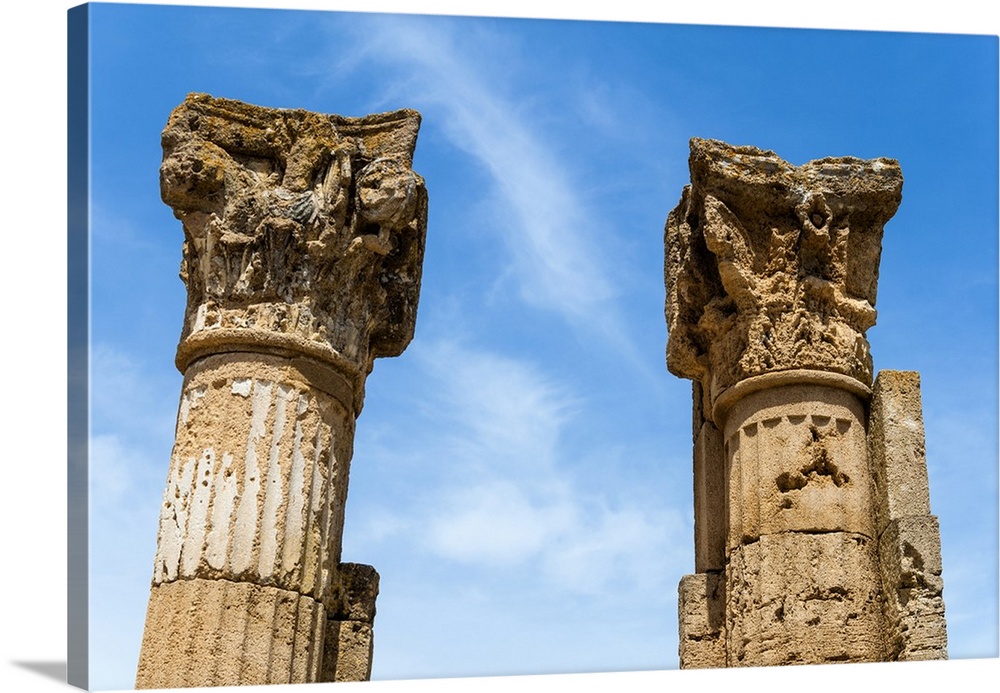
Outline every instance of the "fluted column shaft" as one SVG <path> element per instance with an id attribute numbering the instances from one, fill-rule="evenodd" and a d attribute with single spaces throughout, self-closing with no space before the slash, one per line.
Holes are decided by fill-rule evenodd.
<path id="1" fill-rule="evenodd" d="M 162 196 L 183 223 L 185 239 L 181 276 L 188 288 L 188 302 L 176 364 L 184 374 L 174 446 L 161 510 L 153 581 L 137 677 L 139 688 L 309 682 L 368 678 L 371 664 L 371 628 L 379 579 L 373 568 L 341 564 L 341 547 L 355 424 L 363 403 L 365 380 L 376 357 L 400 354 L 413 335 L 426 221 L 426 196 L 421 179 L 409 169 L 420 116 L 410 110 L 358 119 L 265 108 L 193 94 L 172 113 L 163 135 Z M 358 606 L 363 603 L 367 638 L 344 643 L 338 634 L 327 647 L 326 631 Z"/>

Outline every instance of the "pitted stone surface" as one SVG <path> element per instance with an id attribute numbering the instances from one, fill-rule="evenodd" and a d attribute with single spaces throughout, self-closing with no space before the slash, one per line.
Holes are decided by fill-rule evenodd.
<path id="1" fill-rule="evenodd" d="M 680 617 L 679 648 L 679 658 L 682 668 L 718 668 L 726 666 L 726 593 L 725 574 L 720 572 L 700 572 L 694 575 L 683 576 L 679 589 L 679 601 L 678 605 Z"/>
<path id="2" fill-rule="evenodd" d="M 875 542 L 864 536 L 840 532 L 817 534 L 790 532 L 766 537 L 733 550 L 727 572 L 727 652 L 729 666 L 762 666 L 835 662 L 885 661 L 882 594 L 877 579 L 877 560 Z"/>
<path id="3" fill-rule="evenodd" d="M 328 614 L 324 655 L 321 677 L 322 682 L 367 680 L 370 676 L 373 650 L 373 625 L 379 588 L 379 575 L 372 566 L 352 563 L 341 563 L 337 572 L 337 596 Z"/>
<path id="4" fill-rule="evenodd" d="M 137 676 L 137 688 L 166 688 L 315 682 L 322 666 L 322 646 L 326 617 L 322 604 L 309 597 L 278 588 L 225 580 L 194 579 L 154 585 L 146 618 Z"/>
<path id="5" fill-rule="evenodd" d="M 883 534 L 879 546 L 886 600 L 887 639 L 891 658 L 903 661 L 947 658 L 947 639 L 940 545 L 940 533 L 936 516 L 915 516 L 891 521 Z"/>
<path id="6" fill-rule="evenodd" d="M 729 526 L 728 545 L 731 549 L 765 535 L 791 531 L 813 532 L 846 531 L 874 538 L 872 480 L 868 465 L 863 404 L 853 394 L 837 389 L 802 384 L 772 388 L 752 393 L 734 405 L 726 420 L 725 435 L 729 474 L 728 489 Z"/>
<path id="7" fill-rule="evenodd" d="M 700 381 L 711 398 L 740 380 L 772 371 L 799 368 L 835 371 L 871 384 L 872 366 L 865 331 L 875 323 L 875 302 L 883 226 L 895 212 L 901 198 L 902 178 L 897 161 L 886 159 L 825 158 L 796 168 L 768 151 L 693 138 L 690 157 L 691 185 L 685 188 L 678 206 L 669 214 L 665 234 L 666 311 L 669 333 L 667 360 L 671 373 Z"/>
<path id="8" fill-rule="evenodd" d="M 320 680 L 324 682 L 353 681 L 361 681 L 370 679 L 373 645 L 373 630 L 371 625 L 359 621 L 330 619 L 327 626 L 326 648 L 323 667 Z"/>
<path id="9" fill-rule="evenodd" d="M 919 374 L 911 371 L 881 371 L 876 379 L 871 406 L 869 441 L 870 455 L 877 488 L 883 499 L 879 505 L 878 528 L 880 533 L 890 520 L 909 516 L 930 514 L 930 506 L 920 388 Z"/>
<path id="10" fill-rule="evenodd" d="M 161 196 L 184 226 L 182 273 L 189 295 L 175 364 L 185 374 L 169 474 L 160 515 L 157 553 L 137 680 L 138 688 L 320 681 L 331 651 L 338 681 L 369 677 L 378 576 L 372 567 L 340 563 L 345 507 L 356 417 L 362 409 L 365 381 L 377 357 L 401 354 L 413 336 L 426 231 L 427 198 L 423 180 L 411 168 L 420 115 L 408 110 L 358 118 L 262 107 L 194 93 L 172 112 L 162 135 Z"/>
<path id="11" fill-rule="evenodd" d="M 869 421 L 869 451 L 879 499 L 877 521 L 883 584 L 886 597 L 886 618 L 892 659 L 904 660 L 947 659 L 947 634 L 943 593 L 940 535 L 937 518 L 930 514 L 929 491 L 926 464 L 919 373 L 904 371 L 881 371 L 875 381 Z"/>
<path id="12" fill-rule="evenodd" d="M 872 386 L 872 361 L 865 333 L 873 324 L 883 228 L 901 201 L 902 178 L 897 162 L 887 159 L 825 158 L 796 168 L 767 151 L 694 138 L 691 142 L 691 183 L 668 218 L 664 237 L 668 369 L 693 381 L 695 574 L 682 578 L 679 597 L 681 668 L 945 658 L 947 654 L 938 527 L 930 512 L 919 388 L 916 373 L 882 371 Z"/>
<path id="13" fill-rule="evenodd" d="M 371 624 L 374 620 L 376 613 L 376 601 L 379 591 L 379 575 L 373 566 L 353 563 L 340 563 L 338 570 L 338 592 L 336 605 L 331 608 L 330 617 L 343 620 L 359 621 Z"/>
<path id="14" fill-rule="evenodd" d="M 171 466 L 161 512 L 154 583 L 195 577 L 243 580 L 307 594 L 331 607 L 339 587 L 331 582 L 340 554 L 354 423 L 350 405 L 316 387 L 292 359 L 253 354 L 252 377 L 248 377 L 247 354 L 233 353 L 204 358 L 189 367 L 184 383 Z"/>
<path id="15" fill-rule="evenodd" d="M 410 168 L 420 117 L 415 111 L 400 111 L 361 118 L 347 118 L 298 110 L 270 109 L 194 93 L 172 113 L 162 136 L 164 158 L 160 172 L 161 196 L 183 223 L 185 238 L 181 275 L 188 287 L 188 302 L 178 357 L 181 368 L 204 351 L 214 352 L 231 343 L 259 343 L 261 348 L 288 349 L 341 363 L 363 374 L 370 371 L 373 358 L 400 354 L 413 336 L 426 231 L 427 196 L 423 180 Z"/>

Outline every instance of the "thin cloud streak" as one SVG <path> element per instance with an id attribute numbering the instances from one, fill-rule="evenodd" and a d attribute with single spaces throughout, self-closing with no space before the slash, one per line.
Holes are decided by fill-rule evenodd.
<path id="1" fill-rule="evenodd" d="M 587 401 L 528 362 L 444 340 L 414 348 L 414 355 L 425 384 L 418 388 L 420 403 L 406 408 L 416 416 L 394 432 L 411 456 L 427 461 L 413 464 L 423 477 L 430 469 L 437 478 L 412 499 L 411 505 L 370 509 L 369 517 L 354 525 L 370 542 L 403 541 L 431 555 L 475 569 L 507 571 L 526 568 L 559 591 L 602 598 L 612 586 L 623 582 L 655 598 L 667 588 L 663 583 L 674 565 L 686 558 L 689 529 L 680 512 L 645 500 L 641 488 L 622 491 L 631 502 L 618 508 L 611 505 L 607 494 L 576 475 L 574 460 L 582 453 L 573 445 L 576 434 L 596 412 L 586 408 Z"/>
<path id="2" fill-rule="evenodd" d="M 365 24 L 363 49 L 369 58 L 405 67 L 410 79 L 395 83 L 393 88 L 408 90 L 410 98 L 435 111 L 436 121 L 456 147 L 466 152 L 489 173 L 501 202 L 495 222 L 503 231 L 513 259 L 521 300 L 533 306 L 555 311 L 574 326 L 587 325 L 613 339 L 621 329 L 619 310 L 614 304 L 616 290 L 605 261 L 600 256 L 593 235 L 603 225 L 598 214 L 576 192 L 572 175 L 551 151 L 540 128 L 532 128 L 526 103 L 505 93 L 504 75 L 515 69 L 510 49 L 490 54 L 490 36 L 476 34 L 480 55 L 491 55 L 494 64 L 504 64 L 503 71 L 489 68 L 485 60 L 471 64 L 457 45 L 463 40 L 474 40 L 443 29 L 443 22 L 430 23 L 417 18 L 380 17 Z"/>

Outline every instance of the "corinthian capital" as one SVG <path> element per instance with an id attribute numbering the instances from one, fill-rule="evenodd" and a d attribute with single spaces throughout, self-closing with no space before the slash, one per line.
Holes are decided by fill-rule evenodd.
<path id="1" fill-rule="evenodd" d="M 410 168 L 421 116 L 411 109 L 353 119 L 298 110 L 271 109 L 192 93 L 171 115 L 162 136 L 164 157 L 160 172 L 161 196 L 183 223 L 185 237 L 181 274 L 189 293 L 177 364 L 183 370 L 196 357 L 222 351 L 262 351 L 280 354 L 306 354 L 364 377 L 376 357 L 399 355 L 413 336 L 426 231 L 427 198 L 423 179 Z"/>
<path id="2" fill-rule="evenodd" d="M 883 227 L 896 211 L 901 199 L 902 177 L 897 161 L 889 159 L 824 158 L 795 168 L 771 152 L 709 140 L 692 139 L 690 161 L 691 184 L 685 188 L 678 206 L 669 214 L 665 234 L 666 311 L 669 333 L 667 360 L 671 373 L 701 382 L 710 399 L 741 380 L 774 371 L 808 369 L 840 373 L 870 386 L 873 366 L 865 333 L 876 321 L 875 303 Z"/>

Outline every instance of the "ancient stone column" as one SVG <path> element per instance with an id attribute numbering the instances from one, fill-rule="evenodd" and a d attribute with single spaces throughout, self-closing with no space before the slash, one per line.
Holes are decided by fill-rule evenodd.
<path id="1" fill-rule="evenodd" d="M 826 158 L 795 168 L 768 151 L 694 138 L 691 142 L 691 183 L 668 218 L 665 235 L 666 312 L 669 331 L 667 362 L 671 373 L 693 380 L 694 430 L 695 574 L 684 577 L 679 589 L 680 663 L 685 668 L 946 657 L 937 524 L 929 510 L 918 385 L 912 374 L 882 373 L 872 402 L 872 363 L 865 331 L 874 324 L 882 230 L 901 202 L 902 177 L 897 162 L 887 159 Z"/>
<path id="2" fill-rule="evenodd" d="M 184 226 L 182 273 L 189 295 L 175 364 L 184 375 L 173 452 L 160 517 L 157 554 L 137 676 L 138 688 L 308 682 L 369 678 L 378 574 L 370 567 L 339 562 L 355 422 L 362 408 L 365 381 L 376 357 L 399 355 L 413 336 L 426 231 L 427 195 L 422 179 L 410 169 L 420 118 L 415 111 L 400 111 L 360 118 L 264 108 L 194 93 L 172 112 L 162 136 L 161 196 Z"/>

